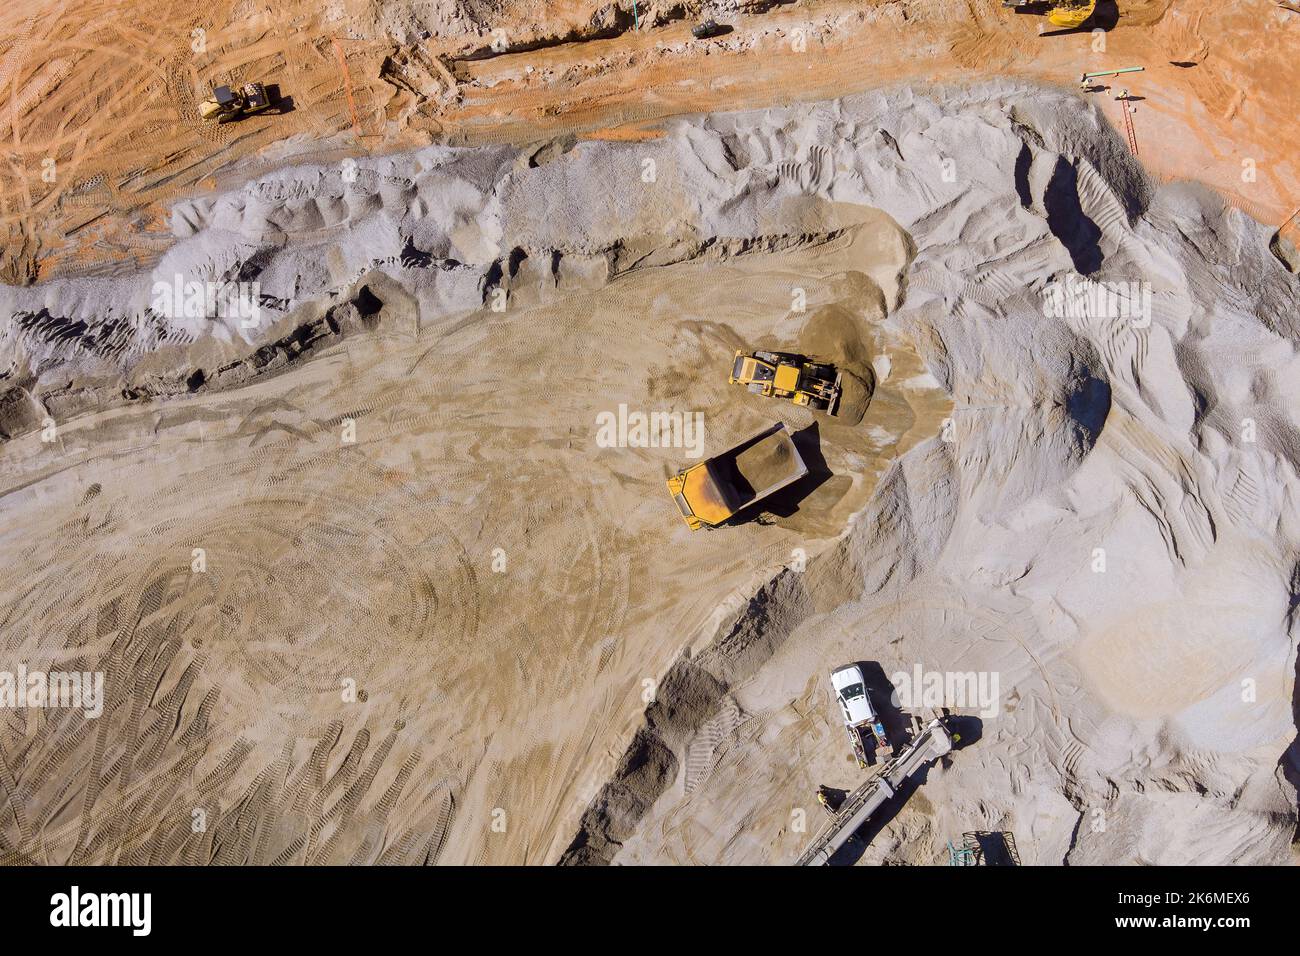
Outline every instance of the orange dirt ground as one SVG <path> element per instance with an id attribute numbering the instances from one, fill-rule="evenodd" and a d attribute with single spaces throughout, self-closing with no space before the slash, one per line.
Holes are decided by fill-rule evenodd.
<path id="1" fill-rule="evenodd" d="M 1201 180 L 1262 221 L 1282 225 L 1300 207 L 1300 125 L 1295 124 L 1295 90 L 1300 87 L 1300 16 L 1266 0 L 1123 0 L 1098 3 L 1100 31 L 1054 31 L 1042 17 L 1018 14 L 988 0 L 806 0 L 735 18 L 732 32 L 712 40 L 694 40 L 687 21 L 652 27 L 655 3 L 640 3 L 641 26 L 605 38 L 559 42 L 526 52 L 508 50 L 559 35 L 603 5 L 590 0 L 548 3 L 539 26 L 533 4 L 510 3 L 500 25 L 508 52 L 468 60 L 470 51 L 486 51 L 497 25 L 484 25 L 479 36 L 433 37 L 404 47 L 378 27 L 377 13 L 401 6 L 351 0 L 330 9 L 297 0 L 218 0 L 200 5 L 169 0 L 11 0 L 0 14 L 0 235 L 0 281 L 15 283 L 58 276 L 112 273 L 149 263 L 168 245 L 167 202 L 232 184 L 276 165 L 393 151 L 436 140 L 457 144 L 504 140 L 526 142 L 564 133 L 623 139 L 651 136 L 664 116 L 825 99 L 896 83 L 965 83 L 1004 76 L 1074 86 L 1082 72 L 1140 65 L 1146 69 L 1098 93 L 1117 126 L 1123 117 L 1113 97 L 1123 87 L 1132 93 L 1141 159 L 1159 176 Z M 274 85 L 292 108 L 223 126 L 200 123 L 195 110 L 211 83 L 253 81 Z"/>

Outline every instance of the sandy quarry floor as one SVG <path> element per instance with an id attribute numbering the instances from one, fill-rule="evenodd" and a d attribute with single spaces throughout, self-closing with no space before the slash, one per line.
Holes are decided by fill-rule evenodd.
<path id="1" fill-rule="evenodd" d="M 724 603 L 791 561 L 796 547 L 814 555 L 864 503 L 886 461 L 936 431 L 951 405 L 939 389 L 916 385 L 924 370 L 908 344 L 867 329 L 860 345 L 891 369 L 856 427 L 759 399 L 725 383 L 733 348 L 771 333 L 771 301 L 788 300 L 791 281 L 807 289 L 810 312 L 785 319 L 786 328 L 824 327 L 837 309 L 862 307 L 872 274 L 896 280 L 909 254 L 896 227 L 868 211 L 839 210 L 838 226 L 862 225 L 828 247 L 725 268 L 684 264 L 496 319 L 490 312 L 419 330 L 413 312 L 386 306 L 379 333 L 332 349 L 301 369 L 228 395 L 81 418 L 61 435 L 55 460 L 35 435 L 7 447 L 4 472 L 13 519 L 4 532 L 6 654 L 31 662 L 77 660 L 123 679 L 97 730 L 86 734 L 78 719 L 9 723 L 21 744 L 5 748 L 32 806 L 14 835 L 25 859 L 368 862 L 455 862 L 542 863 L 562 851 L 625 735 L 645 705 L 640 695 Z M 663 476 L 689 461 L 677 449 L 599 449 L 595 416 L 619 406 L 703 412 L 710 455 L 783 414 L 795 430 L 821 421 L 820 453 L 833 474 L 786 516 L 724 534 L 689 534 L 663 488 Z M 232 792 L 249 804 L 247 829 L 191 835 L 190 804 L 228 811 Z M 345 807 L 322 810 L 330 791 L 347 786 Z M 190 689 L 211 682 L 222 689 L 204 702 Z M 192 548 L 205 549 L 206 572 L 192 571 Z M 343 681 L 351 680 L 363 700 L 342 702 Z M 343 444 L 344 419 L 356 421 L 356 444 Z M 276 779 L 308 761 L 302 780 Z M 401 822 L 386 817 L 401 794 Z"/>
<path id="2" fill-rule="evenodd" d="M 660 116 L 818 100 L 897 82 L 958 81 L 1013 76 L 1072 86 L 1081 72 L 1143 64 L 1147 72 L 1118 84 L 1141 96 L 1136 119 L 1142 157 L 1157 174 L 1206 181 L 1264 222 L 1280 225 L 1300 208 L 1299 143 L 1287 93 L 1300 84 L 1300 66 L 1293 55 L 1298 16 L 1264 0 L 1126 0 L 1101 5 L 1104 51 L 1091 33 L 1039 36 L 1044 20 L 1003 10 L 995 0 L 811 0 L 723 18 L 735 30 L 710 42 L 691 39 L 688 21 L 669 21 L 657 2 L 641 4 L 639 30 L 628 13 L 599 20 L 595 0 L 548 3 L 540 17 L 532 5 L 510 5 L 498 16 L 445 0 L 424 9 L 424 22 L 395 4 L 222 1 L 200 7 L 163 0 L 74 3 L 14 0 L 0 16 L 0 138 L 7 144 L 0 172 L 0 222 L 7 237 L 0 276 L 11 283 L 39 276 L 115 273 L 153 261 L 168 243 L 164 204 L 175 197 L 202 194 L 294 156 L 309 162 L 380 153 L 439 138 L 453 142 L 524 141 L 568 131 L 621 138 L 655 135 Z M 193 112 L 210 83 L 258 80 L 275 85 L 292 110 L 226 127 L 203 126 Z M 1104 92 L 1111 121 L 1121 115 Z M 559 44 L 512 54 L 537 43 Z"/>

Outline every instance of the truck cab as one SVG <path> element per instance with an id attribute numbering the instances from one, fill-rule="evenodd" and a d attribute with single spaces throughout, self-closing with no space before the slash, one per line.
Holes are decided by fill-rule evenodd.
<path id="1" fill-rule="evenodd" d="M 849 665 L 832 672 L 831 679 L 846 725 L 853 727 L 876 721 L 877 717 L 866 690 L 864 678 L 861 669 L 856 665 Z"/>
<path id="2" fill-rule="evenodd" d="M 869 764 L 866 741 L 868 735 L 873 741 L 876 754 L 887 755 L 892 753 L 892 746 L 888 739 L 883 725 L 869 698 L 861 668 L 854 663 L 835 670 L 831 675 L 831 681 L 856 758 L 860 766 L 865 767 Z"/>

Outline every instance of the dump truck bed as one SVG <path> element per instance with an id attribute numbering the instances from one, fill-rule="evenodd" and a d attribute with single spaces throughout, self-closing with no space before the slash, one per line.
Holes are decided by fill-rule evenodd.
<path id="1" fill-rule="evenodd" d="M 806 473 L 806 468 L 787 429 L 783 427 L 740 452 L 733 458 L 736 471 L 750 491 L 747 503 L 762 498 Z"/>
<path id="2" fill-rule="evenodd" d="M 772 494 L 807 474 L 808 470 L 784 423 L 778 423 L 737 446 L 679 474 L 668 482 L 685 519 L 694 528 L 699 521 L 710 526 L 720 524 L 744 508 Z"/>

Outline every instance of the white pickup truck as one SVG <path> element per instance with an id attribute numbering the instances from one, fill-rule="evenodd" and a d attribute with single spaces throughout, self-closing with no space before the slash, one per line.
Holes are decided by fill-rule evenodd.
<path id="1" fill-rule="evenodd" d="M 892 746 L 888 740 L 883 726 L 868 696 L 862 671 L 855 663 L 835 670 L 831 675 L 831 681 L 852 745 L 855 757 L 862 768 L 868 767 L 865 734 L 869 734 L 874 741 L 876 754 L 887 756 L 892 753 Z"/>

